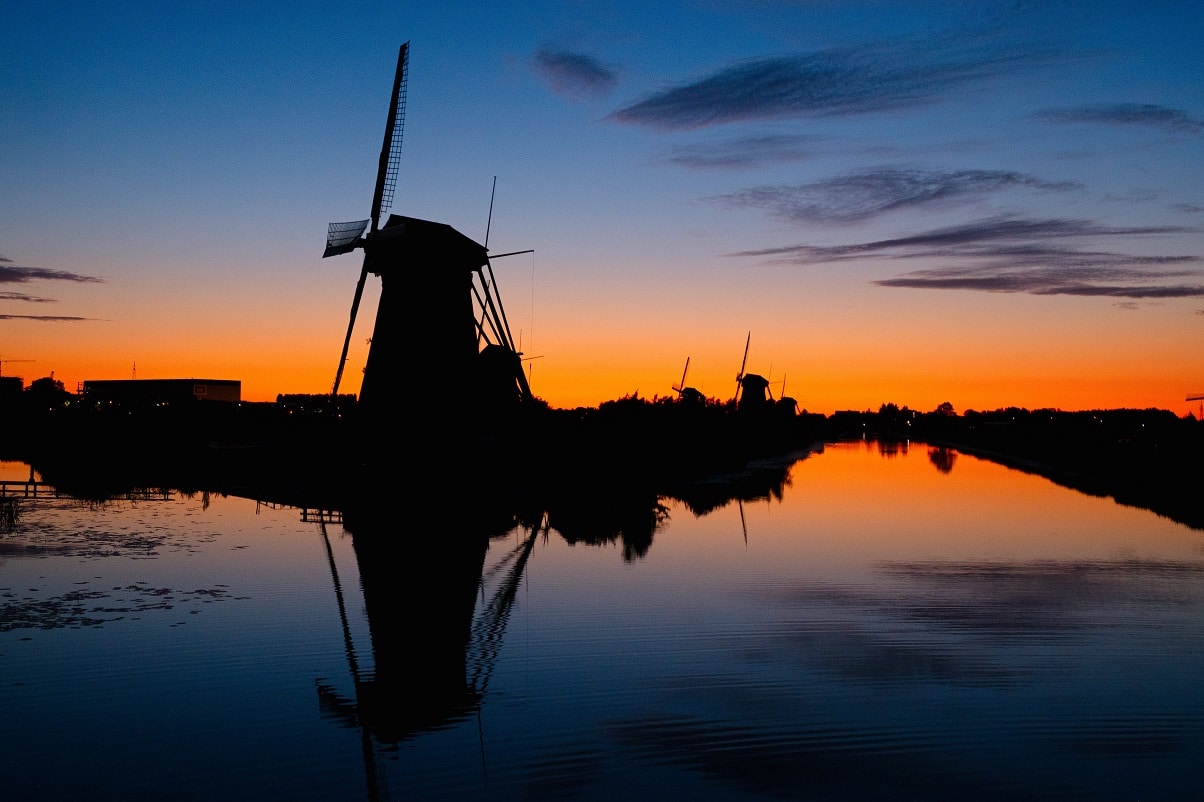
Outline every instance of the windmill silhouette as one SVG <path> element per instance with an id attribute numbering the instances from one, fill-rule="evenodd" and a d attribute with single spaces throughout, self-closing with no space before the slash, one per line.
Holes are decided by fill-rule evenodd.
<path id="1" fill-rule="evenodd" d="M 686 403 L 705 403 L 705 397 L 703 393 L 695 388 L 686 385 L 686 379 L 688 372 L 691 358 L 687 357 L 680 382 L 671 388 L 677 393 L 679 401 Z"/>
<path id="2" fill-rule="evenodd" d="M 456 413 L 475 399 L 490 404 L 512 404 L 530 399 L 531 392 L 505 316 L 487 248 L 446 224 L 391 214 L 382 225 L 381 217 L 391 206 L 399 170 L 408 86 L 409 41 L 400 45 L 393 88 L 369 219 L 329 224 L 324 258 L 362 249 L 364 256 L 332 391 L 337 398 L 368 273 L 378 276 L 382 286 L 359 396 L 360 413 L 369 418 L 388 412 L 440 409 Z"/>
<path id="3" fill-rule="evenodd" d="M 749 332 L 740 369 L 736 377 L 736 393 L 733 399 L 737 409 L 743 411 L 759 410 L 767 406 L 772 400 L 768 380 L 758 374 L 746 373 L 747 359 L 751 338 L 751 332 Z"/>

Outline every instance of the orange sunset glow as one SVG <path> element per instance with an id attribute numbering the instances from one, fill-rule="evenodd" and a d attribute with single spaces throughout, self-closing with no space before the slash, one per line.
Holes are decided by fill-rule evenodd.
<path id="1" fill-rule="evenodd" d="M 906 4 L 872 3 L 873 15 L 822 3 L 726 11 L 699 5 L 666 15 L 473 8 L 454 24 L 438 10 L 358 9 L 364 18 L 345 29 L 299 15 L 286 30 L 216 15 L 98 11 L 90 23 L 45 27 L 29 9 L 0 13 L 17 44 L 8 55 L 9 102 L 0 219 L 0 376 L 54 377 L 71 390 L 90 379 L 210 378 L 239 380 L 244 401 L 331 391 L 361 262 L 357 254 L 322 257 L 327 224 L 368 215 L 399 36 L 413 44 L 393 212 L 449 225 L 498 256 L 491 265 L 533 392 L 554 407 L 592 406 L 626 396 L 670 396 L 689 358 L 688 384 L 712 399 L 730 399 L 742 365 L 812 413 L 874 409 L 887 402 L 926 412 L 947 401 L 962 410 L 1152 408 L 1199 415 L 1204 383 L 1204 232 L 1204 74 L 1191 32 L 1200 26 L 1188 4 L 1148 9 L 1110 3 L 1072 11 L 1059 3 L 988 11 L 949 6 L 908 14 Z M 381 282 L 370 275 L 348 352 L 342 392 L 358 393 Z M 426 266 L 410 266 L 402 279 L 405 304 L 422 307 Z"/>

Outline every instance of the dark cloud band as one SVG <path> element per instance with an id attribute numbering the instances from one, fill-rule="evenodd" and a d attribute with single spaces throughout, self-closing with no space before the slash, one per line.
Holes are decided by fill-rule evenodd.
<path id="1" fill-rule="evenodd" d="M 607 97 L 616 87 L 617 77 L 613 71 L 592 57 L 583 54 L 556 50 L 545 47 L 537 50 L 532 59 L 534 69 L 556 93 L 576 98 Z"/>
<path id="2" fill-rule="evenodd" d="M 729 66 L 699 80 L 682 84 L 647 96 L 612 113 L 611 120 L 666 130 L 684 130 L 719 124 L 809 116 L 843 116 L 916 106 L 933 100 L 965 84 L 1018 73 L 1059 60 L 1059 54 L 1039 48 L 1005 50 L 969 43 L 934 42 L 930 40 L 881 43 L 860 47 L 828 50 L 802 55 L 761 59 Z"/>
<path id="3" fill-rule="evenodd" d="M 938 229 L 904 237 L 835 246 L 800 245 L 743 252 L 731 255 L 768 258 L 771 263 L 807 265 L 869 259 L 951 261 L 956 264 L 928 268 L 873 282 L 877 286 L 925 289 L 953 289 L 1055 295 L 1099 296 L 1132 299 L 1204 297 L 1204 284 L 1182 280 L 1200 278 L 1200 271 L 1188 268 L 1204 261 L 1196 255 L 1138 255 L 1078 245 L 1079 240 L 1099 241 L 1114 238 L 1132 238 L 1188 232 L 1192 229 L 1171 226 L 1111 227 L 1074 219 L 1027 219 L 997 218 Z"/>
<path id="4" fill-rule="evenodd" d="M 94 320 L 91 318 L 72 316 L 45 316 L 23 315 L 0 314 L 0 320 L 30 320 L 44 322 L 76 322 Z"/>
<path id="5" fill-rule="evenodd" d="M 1009 189 L 1032 189 L 1044 191 L 1066 191 L 1079 189 L 1081 185 L 1071 182 L 1051 182 L 1013 171 L 976 170 L 937 171 L 886 167 L 805 184 L 754 187 L 737 193 L 714 197 L 710 200 L 730 206 L 760 208 L 786 220 L 802 222 L 850 222 L 864 220 L 883 213 L 966 196 L 978 196 Z"/>
<path id="6" fill-rule="evenodd" d="M 1057 123 L 1083 123 L 1116 126 L 1141 126 L 1157 128 L 1169 133 L 1200 134 L 1204 129 L 1204 120 L 1193 117 L 1181 110 L 1153 104 L 1118 103 L 1089 105 L 1044 110 L 1036 115 L 1039 119 Z"/>
<path id="7" fill-rule="evenodd" d="M 816 137 L 793 135 L 765 135 L 734 138 L 720 141 L 681 146 L 662 157 L 661 162 L 689 169 L 746 169 L 775 164 L 802 161 L 811 156 L 810 146 L 815 142 Z"/>
<path id="8" fill-rule="evenodd" d="M 37 280 L 51 280 L 84 283 L 103 283 L 103 279 L 69 272 L 43 268 L 13 266 L 0 264 L 0 284 L 13 283 L 25 283 Z"/>
<path id="9" fill-rule="evenodd" d="M 53 299 L 29 295 L 24 293 L 10 292 L 0 292 L 0 301 L 12 301 L 36 303 L 52 303 L 56 301 Z"/>

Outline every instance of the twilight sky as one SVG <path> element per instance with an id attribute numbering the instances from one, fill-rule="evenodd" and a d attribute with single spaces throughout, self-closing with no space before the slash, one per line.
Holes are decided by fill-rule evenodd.
<path id="1" fill-rule="evenodd" d="M 321 257 L 328 222 L 367 218 L 399 44 L 411 42 L 408 103 L 393 212 L 450 224 L 497 253 L 534 249 L 493 263 L 511 327 L 528 357 L 533 391 L 555 406 L 593 405 L 613 397 L 669 395 L 690 358 L 689 384 L 716 398 L 730 398 L 748 337 L 748 366 L 812 412 L 875 408 L 887 401 L 927 411 L 946 400 L 963 409 L 1155 407 L 1196 412 L 1186 394 L 1204 393 L 1204 16 L 1200 3 L 1093 0 L 696 0 L 692 2 L 346 3 L 37 3 L 13 0 L 0 6 L 0 76 L 0 375 L 55 376 L 72 389 L 85 379 L 191 377 L 241 379 L 245 400 L 273 400 L 277 393 L 330 391 L 362 257 Z M 370 278 L 341 389 L 357 392 L 380 281 Z M 411 303 L 423 303 L 417 276 Z"/>

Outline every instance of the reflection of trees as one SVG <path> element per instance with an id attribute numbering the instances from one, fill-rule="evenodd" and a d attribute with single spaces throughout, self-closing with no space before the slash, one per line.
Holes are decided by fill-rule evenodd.
<path id="1" fill-rule="evenodd" d="M 549 505 L 548 522 L 569 544 L 601 545 L 621 540 L 623 559 L 628 562 L 644 557 L 651 546 L 654 533 L 668 518 L 668 510 L 654 493 L 632 491 L 628 493 L 585 493 L 561 497 Z"/>
<path id="2" fill-rule="evenodd" d="M 957 456 L 955 451 L 946 447 L 935 447 L 929 449 L 928 454 L 929 459 L 936 468 L 941 472 L 947 474 L 951 472 L 954 466 Z"/>
<path id="3" fill-rule="evenodd" d="M 714 477 L 706 481 L 696 482 L 675 489 L 669 496 L 680 501 L 697 517 L 702 517 L 735 502 L 746 502 L 775 499 L 780 501 L 791 482 L 790 472 L 792 465 L 779 465 L 775 464 Z"/>
<path id="4" fill-rule="evenodd" d="M 880 439 L 876 441 L 878 452 L 882 457 L 889 458 L 908 454 L 910 445 L 909 441 L 886 438 L 887 439 Z"/>
<path id="5" fill-rule="evenodd" d="M 697 517 L 707 515 L 732 503 L 775 499 L 780 501 L 790 481 L 790 471 L 796 457 L 783 462 L 770 462 L 746 466 L 741 470 L 712 475 L 706 479 L 671 485 L 659 493 L 614 483 L 604 487 L 591 486 L 568 493 L 561 493 L 548 502 L 548 522 L 569 544 L 603 545 L 621 540 L 623 559 L 629 561 L 644 557 L 650 550 L 654 534 L 669 519 L 669 510 L 663 500 L 678 500 Z"/>

